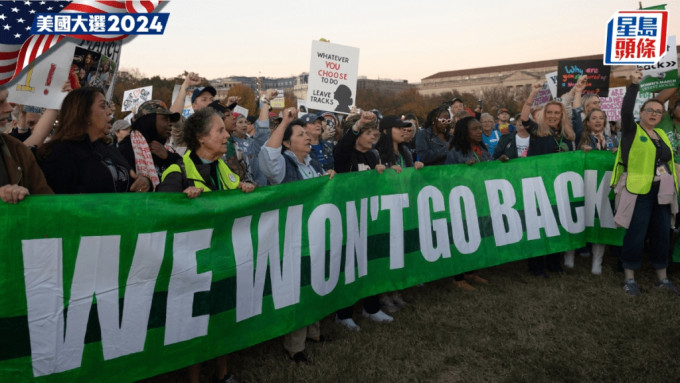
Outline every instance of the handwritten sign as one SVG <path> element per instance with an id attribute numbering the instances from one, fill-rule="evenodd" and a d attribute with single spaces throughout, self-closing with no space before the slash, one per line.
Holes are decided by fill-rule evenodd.
<path id="1" fill-rule="evenodd" d="M 601 105 L 601 109 L 606 113 L 608 121 L 616 121 L 620 120 L 621 116 L 621 108 L 624 95 L 626 91 L 626 87 L 617 87 L 609 89 L 609 97 L 600 97 Z"/>
<path id="2" fill-rule="evenodd" d="M 352 47 L 313 40 L 306 103 L 307 108 L 325 111 L 332 111 L 343 114 L 349 114 L 351 109 L 355 104 L 358 67 L 359 49 Z"/>
<path id="3" fill-rule="evenodd" d="M 678 57 L 676 53 L 676 40 L 675 36 L 669 36 L 667 42 L 666 52 L 662 57 L 658 63 L 651 65 L 639 65 L 638 68 L 642 70 L 642 79 L 640 83 L 640 92 L 654 92 L 669 88 L 673 88 L 677 86 L 678 82 Z"/>
<path id="4" fill-rule="evenodd" d="M 118 66 L 120 61 L 121 41 L 102 43 L 96 43 L 83 40 L 79 42 L 74 40 L 65 39 L 54 48 L 29 65 L 29 69 L 6 85 L 10 92 L 9 100 L 15 103 L 53 109 L 60 109 L 63 100 L 67 93 L 61 90 L 68 79 L 72 90 L 87 85 L 98 87 L 103 90 L 107 100 L 111 99 Z"/>
<path id="5" fill-rule="evenodd" d="M 543 89 L 539 90 L 534 99 L 532 106 L 532 108 L 535 108 L 543 106 L 549 102 L 551 98 L 551 90 L 550 90 L 548 82 L 547 82 L 543 84 Z"/>
<path id="6" fill-rule="evenodd" d="M 147 101 L 152 99 L 152 86 L 138 88 L 124 91 L 122 106 L 121 111 L 131 111 L 136 112 L 138 106 Z"/>
<path id="7" fill-rule="evenodd" d="M 611 67 L 603 65 L 600 60 L 563 60 L 558 62 L 558 78 L 557 95 L 560 96 L 570 91 L 581 76 L 587 76 L 587 83 L 584 93 L 593 93 L 603 97 L 608 96 L 610 73 Z"/>

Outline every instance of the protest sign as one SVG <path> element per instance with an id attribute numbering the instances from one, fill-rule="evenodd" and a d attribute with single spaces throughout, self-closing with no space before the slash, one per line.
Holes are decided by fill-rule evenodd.
<path id="1" fill-rule="evenodd" d="M 186 119 L 194 113 L 191 101 L 191 91 L 187 91 L 185 96 L 185 100 L 182 112 L 181 113 Z M 182 85 L 175 84 L 173 91 L 171 105 L 174 104 L 176 97 L 179 97 L 179 91 Z"/>
<path id="2" fill-rule="evenodd" d="M 11 101 L 16 103 L 54 109 L 60 109 L 63 100 L 67 93 L 61 91 L 67 80 L 72 90 L 84 86 L 94 86 L 102 89 L 107 100 L 111 100 L 120 57 L 122 41 L 99 43 L 84 40 L 80 41 L 64 39 L 57 46 L 30 64 L 27 70 L 6 85 L 11 91 Z"/>
<path id="3" fill-rule="evenodd" d="M 532 104 L 532 108 L 535 108 L 543 106 L 549 102 L 551 98 L 551 91 L 549 87 L 548 82 L 545 82 L 541 90 L 539 90 Z"/>
<path id="4" fill-rule="evenodd" d="M 664 89 L 677 87 L 678 83 L 678 59 L 675 36 L 668 36 L 667 51 L 657 64 L 637 66 L 642 70 L 642 79 L 640 82 L 640 92 L 656 92 Z"/>
<path id="5" fill-rule="evenodd" d="M 558 73 L 559 72 L 556 71 L 548 73 L 545 76 L 547 85 L 551 92 L 552 97 L 555 99 L 557 98 L 557 86 L 558 82 L 557 79 Z"/>
<path id="6" fill-rule="evenodd" d="M 626 91 L 626 87 L 616 87 L 609 90 L 609 96 L 600 98 L 601 105 L 601 109 L 606 113 L 608 121 L 619 121 L 621 118 L 621 109 L 623 98 Z"/>
<path id="7" fill-rule="evenodd" d="M 312 46 L 306 105 L 310 109 L 315 109 L 323 111 L 332 111 L 343 114 L 349 114 L 351 109 L 355 104 L 358 69 L 359 49 L 327 42 L 313 41 Z"/>
<path id="8" fill-rule="evenodd" d="M 248 114 L 249 110 L 241 106 L 237 105 L 234 109 L 233 112 L 236 113 L 243 115 L 244 117 L 248 117 Z"/>
<path id="9" fill-rule="evenodd" d="M 284 90 L 282 89 L 277 89 L 277 96 L 272 100 L 270 100 L 270 105 L 272 108 L 276 108 L 281 109 L 285 107 Z"/>
<path id="10" fill-rule="evenodd" d="M 306 104 L 306 101 L 302 99 L 297 99 L 297 106 L 298 110 L 297 117 L 300 118 L 309 112 L 308 111 Z"/>
<path id="11" fill-rule="evenodd" d="M 152 86 L 143 87 L 129 90 L 125 90 L 123 97 L 123 103 L 121 111 L 131 111 L 136 112 L 137 107 L 143 103 L 152 99 Z"/>
<path id="12" fill-rule="evenodd" d="M 557 95 L 560 96 L 570 91 L 576 83 L 579 77 L 583 76 L 587 76 L 587 81 L 584 93 L 593 93 L 603 97 L 608 96 L 610 73 L 611 67 L 602 64 L 601 60 L 560 60 L 558 63 L 558 75 L 557 79 L 558 83 L 557 91 Z"/>
<path id="13" fill-rule="evenodd" d="M 8 345 L 0 353 L 0 377 L 3 381 L 28 382 L 37 378 L 45 382 L 97 381 L 102 382 L 135 381 L 233 352 L 296 330 L 365 297 L 504 263 L 581 247 L 587 243 L 620 244 L 624 232 L 614 226 L 609 184 L 615 155 L 601 151 L 577 151 L 496 162 L 437 166 L 378 174 L 374 171 L 343 174 L 260 188 L 248 195 L 237 191 L 205 193 L 192 201 L 181 193 L 142 193 L 30 196 L 17 205 L 0 204 L 2 221 L 0 269 L 4 294 L 0 295 L 0 338 Z"/>

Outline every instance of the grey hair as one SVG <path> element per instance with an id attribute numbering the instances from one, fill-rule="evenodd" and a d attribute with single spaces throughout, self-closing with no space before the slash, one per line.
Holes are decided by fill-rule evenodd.
<path id="1" fill-rule="evenodd" d="M 480 121 L 484 119 L 484 118 L 488 118 L 495 122 L 495 118 L 489 113 L 485 112 L 486 113 L 482 113 L 480 117 Z"/>
<path id="2" fill-rule="evenodd" d="M 193 114 L 184 122 L 183 138 L 189 150 L 194 151 L 200 147 L 199 138 L 208 134 L 211 128 L 211 121 L 213 116 L 219 116 L 220 114 L 213 109 L 208 107 L 209 108 L 204 108 Z"/>

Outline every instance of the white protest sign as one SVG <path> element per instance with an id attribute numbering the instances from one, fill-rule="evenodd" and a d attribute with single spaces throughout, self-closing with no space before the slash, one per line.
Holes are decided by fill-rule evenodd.
<path id="1" fill-rule="evenodd" d="M 143 103 L 152 99 L 152 86 L 138 88 L 124 91 L 122 106 L 121 111 L 132 111 L 136 112 L 137 107 Z"/>
<path id="2" fill-rule="evenodd" d="M 270 105 L 272 108 L 276 108 L 281 109 L 285 107 L 284 91 L 281 89 L 277 89 L 277 96 L 272 100 L 270 100 Z"/>
<path id="3" fill-rule="evenodd" d="M 556 71 L 548 73 L 545 76 L 547 83 L 549 89 L 553 98 L 557 98 L 557 79 L 558 73 L 559 72 Z"/>
<path id="4" fill-rule="evenodd" d="M 189 91 L 186 92 L 188 93 L 185 97 L 185 101 L 181 115 L 182 114 L 186 119 L 194 113 L 193 108 L 191 102 L 191 96 Z M 179 91 L 181 87 L 181 85 L 177 84 L 176 83 L 173 89 L 171 105 L 174 104 L 174 103 L 176 99 L 179 95 Z"/>
<path id="5" fill-rule="evenodd" d="M 84 41 L 77 42 L 69 39 L 64 39 L 58 45 L 29 65 L 29 69 L 6 85 L 10 92 L 9 101 L 20 104 L 55 109 L 60 109 L 63 100 L 67 93 L 61 91 L 67 79 L 71 88 L 75 89 L 85 86 L 95 86 L 100 88 L 104 91 L 107 101 L 111 99 L 120 56 L 122 41 L 99 43 Z"/>
<path id="6" fill-rule="evenodd" d="M 306 101 L 301 99 L 297 99 L 298 115 L 297 113 L 298 118 L 300 118 L 309 112 L 308 111 L 306 104 Z"/>
<path id="7" fill-rule="evenodd" d="M 237 105 L 234 109 L 233 112 L 242 115 L 247 118 L 249 110 L 241 106 Z"/>
<path id="8" fill-rule="evenodd" d="M 352 47 L 313 40 L 306 103 L 307 108 L 325 111 L 333 111 L 337 113 L 348 114 L 355 103 L 358 69 L 359 49 Z"/>
<path id="9" fill-rule="evenodd" d="M 616 87 L 614 88 L 609 88 L 609 97 L 600 97 L 601 108 L 606 114 L 608 121 L 617 121 L 621 119 L 621 109 L 623 98 L 626 91 L 626 87 Z"/>

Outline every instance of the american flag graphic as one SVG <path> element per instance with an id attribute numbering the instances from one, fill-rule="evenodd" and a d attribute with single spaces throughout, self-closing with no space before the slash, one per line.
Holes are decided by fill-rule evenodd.
<path id="1" fill-rule="evenodd" d="M 65 36 L 55 35 L 31 35 L 30 30 L 36 15 L 41 13 L 150 13 L 154 11 L 161 0 L 143 1 L 103 1 L 87 0 L 65 1 L 4 1 L 0 2 L 0 86 L 10 81 L 39 56 L 55 46 Z M 75 38 L 93 41 L 111 41 L 123 39 L 128 35 L 71 35 Z"/>

